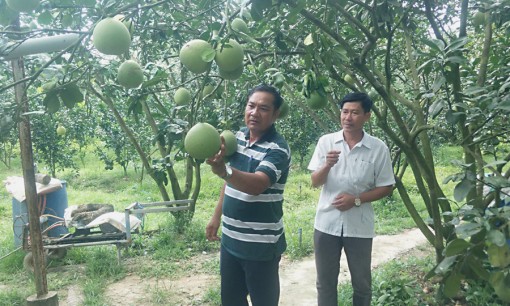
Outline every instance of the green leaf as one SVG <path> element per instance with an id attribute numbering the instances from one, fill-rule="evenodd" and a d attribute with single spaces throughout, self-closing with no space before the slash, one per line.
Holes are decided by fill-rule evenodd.
<path id="1" fill-rule="evenodd" d="M 468 238 L 478 233 L 483 229 L 482 224 L 476 223 L 463 223 L 461 224 L 455 228 L 455 231 L 459 237 L 460 238 Z"/>
<path id="2" fill-rule="evenodd" d="M 466 59 L 464 57 L 458 56 L 453 56 L 446 58 L 446 62 L 449 63 L 451 63 L 462 64 L 466 62 Z"/>
<path id="3" fill-rule="evenodd" d="M 502 84 L 500 88 L 499 87 L 498 93 L 502 94 L 503 93 L 508 89 L 509 86 L 510 88 L 510 82 L 506 82 Z M 509 100 L 508 98 L 506 102 L 510 102 L 510 98 Z"/>
<path id="4" fill-rule="evenodd" d="M 45 10 L 38 16 L 37 20 L 40 25 L 50 25 L 53 20 L 53 18 L 51 14 L 48 10 Z"/>
<path id="5" fill-rule="evenodd" d="M 145 88 L 150 87 L 156 85 L 159 83 L 167 81 L 168 77 L 168 73 L 162 70 L 158 70 L 154 76 L 154 77 L 144 82 L 143 81 L 142 88 Z"/>
<path id="6" fill-rule="evenodd" d="M 461 112 L 455 112 L 450 109 L 446 112 L 445 117 L 447 121 L 447 122 L 453 125 L 457 124 L 465 115 L 465 113 Z"/>
<path id="7" fill-rule="evenodd" d="M 432 86 L 432 91 L 435 92 L 436 92 L 445 84 L 446 80 L 443 76 L 436 78 Z"/>
<path id="8" fill-rule="evenodd" d="M 75 82 L 64 85 L 59 92 L 59 95 L 63 102 L 66 107 L 70 108 L 74 107 L 75 104 L 83 101 L 84 97 L 76 83 L 73 83 Z"/>
<path id="9" fill-rule="evenodd" d="M 458 202 L 464 200 L 468 193 L 474 188 L 474 184 L 468 178 L 464 178 L 460 183 L 455 186 L 454 191 L 454 199 Z"/>
<path id="10" fill-rule="evenodd" d="M 506 246 L 508 250 L 508 248 L 506 238 L 504 234 L 500 230 L 492 229 L 494 230 L 490 230 L 487 235 L 487 240 L 500 247 L 504 247 Z"/>
<path id="11" fill-rule="evenodd" d="M 466 256 L 466 261 L 470 269 L 479 277 L 483 280 L 487 281 L 489 278 L 489 273 L 484 267 L 483 269 L 482 261 L 481 259 L 471 255 Z"/>
<path id="12" fill-rule="evenodd" d="M 452 256 L 448 257 L 445 257 L 438 265 L 435 269 L 435 273 L 438 274 L 444 274 L 449 271 L 451 267 L 455 264 L 457 257 L 458 256 Z"/>
<path id="13" fill-rule="evenodd" d="M 13 20 L 17 17 L 18 14 L 7 6 L 4 0 L 3 2 L 0 2 L 0 25 L 7 26 L 9 26 Z"/>
<path id="14" fill-rule="evenodd" d="M 46 111 L 51 114 L 54 113 L 56 113 L 60 108 L 60 101 L 58 96 L 55 92 L 51 92 L 47 94 L 46 95 L 43 101 L 43 105 L 46 107 Z"/>
<path id="15" fill-rule="evenodd" d="M 464 47 L 468 41 L 468 37 L 464 36 L 454 40 L 451 44 L 447 46 L 448 52 L 450 53 L 458 51 Z"/>
<path id="16" fill-rule="evenodd" d="M 244 39 L 245 41 L 257 44 L 261 45 L 260 44 L 262 43 L 251 37 L 251 36 L 241 32 L 239 32 L 235 34 L 237 35 L 235 36 L 238 36 Z"/>
<path id="17" fill-rule="evenodd" d="M 437 117 L 440 113 L 444 106 L 443 101 L 441 100 L 437 100 L 432 103 L 429 108 L 429 112 L 432 117 L 433 118 Z"/>
<path id="18" fill-rule="evenodd" d="M 202 52 L 201 57 L 203 61 L 207 62 L 211 62 L 214 60 L 216 53 L 216 51 L 215 50 L 211 48 L 208 48 Z M 230 45 L 226 44 L 225 43 L 223 47 L 231 47 Z"/>
<path id="19" fill-rule="evenodd" d="M 69 14 L 66 14 L 62 16 L 61 22 L 63 27 L 70 27 L 73 23 L 73 16 Z"/>
<path id="20" fill-rule="evenodd" d="M 483 87 L 476 86 L 472 86 L 467 88 L 462 92 L 466 95 L 478 95 L 484 92 L 485 92 L 486 89 Z"/>
<path id="21" fill-rule="evenodd" d="M 445 251 L 445 255 L 448 256 L 460 255 L 461 254 L 468 249 L 471 245 L 470 243 L 463 239 L 458 238 L 449 242 L 446 247 Z"/>
<path id="22" fill-rule="evenodd" d="M 443 291 L 446 297 L 453 298 L 457 293 L 460 289 L 462 275 L 454 272 L 448 276 L 444 283 L 444 287 Z"/>
<path id="23" fill-rule="evenodd" d="M 492 167 L 496 167 L 500 165 L 504 165 L 507 164 L 507 161 L 501 160 L 498 160 L 491 162 L 485 165 L 484 164 L 484 168 Z"/>
<path id="24" fill-rule="evenodd" d="M 484 179 L 485 183 L 489 184 L 490 185 L 495 188 L 501 188 L 510 187 L 510 181 L 507 179 L 503 177 L 499 176 L 489 176 Z"/>
<path id="25" fill-rule="evenodd" d="M 501 103 L 495 108 L 500 109 L 507 111 L 510 111 L 510 99 L 507 99 Z"/>
<path id="26" fill-rule="evenodd" d="M 424 43 L 432 49 L 438 51 L 442 51 L 444 48 L 445 47 L 443 42 L 439 40 L 423 40 Z"/>

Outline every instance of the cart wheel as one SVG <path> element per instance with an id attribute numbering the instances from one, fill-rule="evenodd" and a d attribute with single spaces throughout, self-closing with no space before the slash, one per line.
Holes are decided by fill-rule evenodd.
<path id="1" fill-rule="evenodd" d="M 66 256 L 67 252 L 67 248 L 56 248 L 58 249 L 53 249 L 49 250 L 48 255 L 50 259 L 62 259 Z"/>
<path id="2" fill-rule="evenodd" d="M 23 266 L 28 272 L 33 273 L 34 273 L 34 261 L 32 252 L 28 252 L 25 256 L 23 262 Z M 47 257 L 45 253 L 44 255 L 44 259 L 43 259 L 45 267 L 47 265 L 47 261 L 48 255 Z"/>

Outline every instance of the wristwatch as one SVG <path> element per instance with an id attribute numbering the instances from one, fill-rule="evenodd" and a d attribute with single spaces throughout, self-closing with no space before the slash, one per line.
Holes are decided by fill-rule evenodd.
<path id="1" fill-rule="evenodd" d="M 360 200 L 359 196 L 355 198 L 355 205 L 356 207 L 360 207 L 361 205 L 361 198 Z"/>
<path id="2" fill-rule="evenodd" d="M 232 169 L 229 165 L 225 165 L 225 175 L 220 177 L 223 178 L 221 179 L 227 180 L 231 178 L 233 173 Z"/>

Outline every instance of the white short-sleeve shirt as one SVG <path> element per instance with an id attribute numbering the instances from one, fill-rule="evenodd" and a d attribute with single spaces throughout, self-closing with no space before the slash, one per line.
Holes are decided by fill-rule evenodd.
<path id="1" fill-rule="evenodd" d="M 374 211 L 370 202 L 363 203 L 360 207 L 355 207 L 343 212 L 335 208 L 331 204 L 337 195 L 343 193 L 348 193 L 355 196 L 378 187 L 394 185 L 395 181 L 388 147 L 379 139 L 364 132 L 363 139 L 350 150 L 343 136 L 343 130 L 334 133 L 323 135 L 319 140 L 307 169 L 314 171 L 325 164 L 327 152 L 334 150 L 341 150 L 339 161 L 331 169 L 321 191 L 315 219 L 315 228 L 320 231 L 331 235 L 348 237 L 371 238 L 375 237 L 374 222 Z"/>

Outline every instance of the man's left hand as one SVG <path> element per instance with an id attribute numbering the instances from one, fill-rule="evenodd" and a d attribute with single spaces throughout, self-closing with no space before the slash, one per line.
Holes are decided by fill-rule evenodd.
<path id="1" fill-rule="evenodd" d="M 346 193 L 342 193 L 342 194 L 337 195 L 332 203 L 332 206 L 341 211 L 345 211 L 350 209 L 355 206 L 355 196 Z"/>

